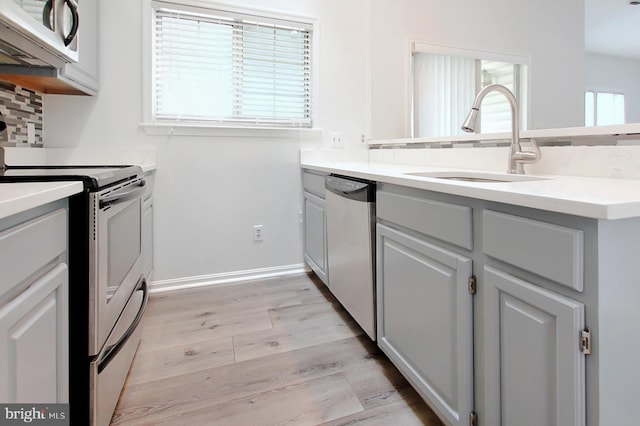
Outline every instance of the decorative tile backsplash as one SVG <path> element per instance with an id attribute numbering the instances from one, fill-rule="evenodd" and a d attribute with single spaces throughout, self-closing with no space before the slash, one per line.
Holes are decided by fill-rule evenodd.
<path id="1" fill-rule="evenodd" d="M 43 97 L 41 93 L 36 92 L 8 83 L 0 81 L 0 110 L 7 125 L 7 132 L 8 142 L 10 146 L 19 146 L 28 142 L 28 127 L 29 123 L 33 123 L 34 131 L 33 146 L 42 146 L 43 140 Z M 1 141 L 5 145 L 7 141 Z"/>

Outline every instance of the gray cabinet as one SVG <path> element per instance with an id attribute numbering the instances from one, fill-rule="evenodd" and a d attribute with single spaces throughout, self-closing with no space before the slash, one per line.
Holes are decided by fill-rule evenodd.
<path id="1" fill-rule="evenodd" d="M 25 291 L 0 309 L 0 340 L 2 347 L 0 358 L 0 373 L 3 383 L 0 393 L 0 400 L 5 402 L 28 403 L 56 403 L 67 402 L 67 361 L 68 357 L 67 340 L 67 326 L 68 272 L 66 264 L 61 263 L 48 272 Z"/>
<path id="2" fill-rule="evenodd" d="M 529 426 L 552 425 L 558 426 L 585 425 L 585 357 L 579 350 L 578 337 L 584 326 L 584 305 L 576 301 L 512 276 L 490 266 L 484 266 L 485 313 L 484 324 L 485 331 L 484 348 L 485 364 L 483 369 L 485 381 L 483 392 L 485 396 L 484 424 Z"/>
<path id="3" fill-rule="evenodd" d="M 637 258 L 640 251 L 640 217 L 615 220 L 599 220 L 379 182 L 377 186 L 377 304 L 379 345 L 446 424 L 467 424 L 467 410 L 479 425 L 584 425 L 593 426 L 637 423 L 637 397 L 640 393 L 640 369 L 637 362 L 640 340 L 634 338 L 640 318 L 640 288 L 637 284 Z M 475 295 L 465 298 L 466 276 L 475 275 Z"/>
<path id="4" fill-rule="evenodd" d="M 483 422 L 498 425 L 532 425 L 577 426 L 585 424 L 585 355 L 580 351 L 579 337 L 585 326 L 584 304 L 576 300 L 584 289 L 584 232 L 574 220 L 573 226 L 551 222 L 568 222 L 559 215 L 548 215 L 548 221 L 516 214 L 484 209 L 482 213 L 482 251 L 489 256 L 482 271 L 483 295 L 483 323 L 484 339 L 479 341 L 485 362 L 482 369 L 484 384 L 482 395 L 484 399 Z"/>
<path id="5" fill-rule="evenodd" d="M 68 219 L 66 203 L 59 202 L 0 220 L 0 268 L 3 272 L 3 279 L 0 285 L 0 401 L 22 403 L 68 403 L 68 269 L 66 261 Z"/>
<path id="6" fill-rule="evenodd" d="M 584 283 L 586 274 L 593 280 L 593 267 L 586 259 L 596 259 L 593 244 L 596 239 L 593 221 L 579 218 L 380 183 L 377 198 L 377 261 L 379 345 L 447 425 L 468 424 L 470 414 L 477 415 L 479 425 L 584 425 L 587 417 L 586 362 L 580 344 L 580 335 L 585 328 L 587 304 L 592 320 L 597 317 L 596 291 Z M 475 284 L 475 295 L 470 295 L 468 284 Z"/>
<path id="7" fill-rule="evenodd" d="M 303 170 L 303 195 L 304 199 L 303 212 L 304 257 L 307 264 L 325 284 L 329 283 L 326 225 L 325 197 L 324 180 L 325 174 Z"/>
<path id="8" fill-rule="evenodd" d="M 380 222 L 377 226 L 377 281 L 378 345 L 421 395 L 448 425 L 467 425 L 474 408 L 473 387 L 473 298 L 469 291 L 469 284 L 472 273 L 472 259 L 431 240 L 427 235 L 412 231 L 414 222 L 397 218 L 410 218 L 421 200 L 411 196 L 394 197 L 392 193 L 378 190 L 378 210 Z M 465 226 L 470 224 L 470 210 L 463 208 L 460 216 L 456 216 Z M 433 204 L 438 211 L 457 210 L 457 205 Z M 472 235 L 462 235 L 457 228 L 455 240 L 469 243 Z M 439 237 L 447 237 L 440 233 L 441 227 L 436 229 Z M 395 223 L 390 220 L 398 220 L 405 223 Z"/>

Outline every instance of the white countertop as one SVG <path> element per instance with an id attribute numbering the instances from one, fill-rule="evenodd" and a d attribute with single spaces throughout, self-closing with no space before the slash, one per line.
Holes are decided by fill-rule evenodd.
<path id="1" fill-rule="evenodd" d="M 139 165 L 145 173 L 156 169 L 156 148 L 107 148 L 94 146 L 86 148 L 38 148 L 16 147 L 4 147 L 5 157 L 5 163 L 14 166 L 20 165 L 24 166 L 45 165 Z"/>
<path id="2" fill-rule="evenodd" d="M 405 173 L 426 172 L 452 172 L 469 173 L 473 170 L 391 164 L 302 161 L 301 166 L 307 169 L 339 174 L 381 182 L 503 203 L 598 219 L 621 219 L 635 217 L 640 217 L 640 180 L 634 180 L 547 175 L 539 176 L 542 180 L 515 182 L 471 182 L 412 176 Z M 496 173 L 476 169 L 478 173 Z"/>
<path id="3" fill-rule="evenodd" d="M 44 204 L 62 199 L 81 192 L 83 188 L 82 182 L 40 182 L 18 183 L 0 183 L 0 219 L 37 207 Z"/>
<path id="4" fill-rule="evenodd" d="M 144 163 L 142 164 L 138 164 L 142 169 L 143 173 L 147 173 L 155 171 L 157 169 L 157 165 L 155 164 Z"/>

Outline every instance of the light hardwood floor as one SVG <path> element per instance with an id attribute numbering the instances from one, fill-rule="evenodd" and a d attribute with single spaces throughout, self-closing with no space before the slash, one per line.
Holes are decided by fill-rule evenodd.
<path id="1" fill-rule="evenodd" d="M 231 425 L 235 426 L 288 424 L 293 425 L 419 425 L 442 426 L 441 422 L 379 350 L 366 336 L 315 276 L 300 275 L 292 277 L 152 294 L 144 321 L 142 340 L 113 418 L 112 425 Z"/>

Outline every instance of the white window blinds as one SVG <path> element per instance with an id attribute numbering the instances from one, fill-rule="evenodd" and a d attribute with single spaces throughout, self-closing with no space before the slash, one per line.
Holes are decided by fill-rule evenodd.
<path id="1" fill-rule="evenodd" d="M 224 125 L 242 125 L 262 127 L 311 127 L 311 30 L 308 25 L 285 21 L 279 22 L 272 19 L 192 8 L 163 7 L 161 3 L 155 3 L 154 47 L 153 58 L 153 97 L 154 119 L 158 122 L 192 121 L 209 122 Z"/>
<path id="2" fill-rule="evenodd" d="M 507 132 L 511 130 L 511 109 L 508 101 L 501 93 L 490 93 L 484 99 L 481 107 L 480 118 L 480 126 L 478 130 L 486 133 Z M 522 105 L 522 99 L 521 92 L 518 82 L 519 65 L 508 63 L 495 61 L 481 60 L 481 86 L 484 87 L 491 84 L 499 84 L 508 88 L 519 101 Z M 523 104 L 520 108 L 527 108 Z"/>
<path id="3" fill-rule="evenodd" d="M 527 107 L 526 90 L 526 65 L 521 57 L 494 54 L 477 51 L 414 43 L 412 85 L 413 83 L 413 116 L 412 129 L 414 137 L 431 137 L 460 135 L 464 134 L 460 128 L 471 106 L 476 95 L 484 86 L 494 83 L 504 85 L 514 93 L 520 104 L 520 122 L 526 126 Z M 509 104 L 502 94 L 492 94 L 486 96 L 481 106 L 478 132 L 487 133 L 511 131 L 511 113 Z M 492 57 L 504 57 L 515 62 L 507 62 L 500 60 L 478 59 L 485 55 Z"/>
<path id="4" fill-rule="evenodd" d="M 626 122 L 625 113 L 625 94 L 603 92 L 585 91 L 585 126 L 595 126 L 623 124 Z"/>
<path id="5" fill-rule="evenodd" d="M 413 57 L 414 73 L 414 133 L 416 137 L 449 136 L 463 133 L 460 128 L 473 102 L 475 95 L 475 60 L 471 58 L 424 53 L 415 53 Z"/>

